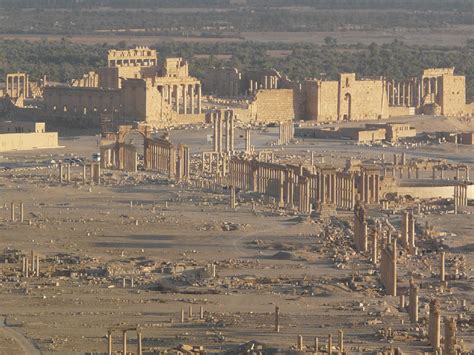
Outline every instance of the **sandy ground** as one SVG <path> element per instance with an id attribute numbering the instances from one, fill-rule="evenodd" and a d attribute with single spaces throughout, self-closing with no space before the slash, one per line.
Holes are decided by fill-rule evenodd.
<path id="1" fill-rule="evenodd" d="M 169 185 L 163 177 L 142 173 L 105 172 L 102 186 L 83 186 L 80 182 L 80 167 L 73 168 L 73 184 L 59 184 L 56 169 L 49 167 L 50 160 L 72 155 L 88 157 L 97 150 L 97 137 L 86 131 L 86 135 L 70 135 L 61 139 L 64 149 L 5 153 L 0 154 L 0 166 L 13 168 L 0 172 L 0 250 L 18 249 L 27 254 L 33 249 L 41 258 L 41 277 L 20 278 L 21 262 L 1 264 L 0 312 L 5 318 L 6 328 L 0 327 L 0 354 L 25 354 L 38 349 L 43 354 L 78 354 L 86 352 L 105 352 L 107 328 L 119 325 L 142 326 L 145 350 L 172 348 L 183 343 L 204 346 L 209 353 L 222 353 L 250 340 L 256 340 L 287 351 L 296 345 L 296 336 L 301 333 L 309 347 L 317 336 L 322 347 L 330 333 L 336 345 L 338 328 L 344 330 L 346 349 L 352 353 L 399 346 L 406 353 L 430 351 L 426 340 L 419 340 L 417 328 L 409 323 L 407 312 L 398 311 L 398 298 L 383 295 L 374 269 L 365 256 L 357 254 L 349 247 L 349 237 L 332 241 L 320 234 L 327 222 L 302 218 L 290 213 L 281 213 L 259 203 L 255 212 L 243 193 L 237 211 L 229 210 L 227 192 L 202 191 L 183 185 Z M 410 156 L 426 155 L 474 165 L 472 147 L 448 144 L 417 148 L 354 146 L 345 141 L 303 141 L 275 152 L 281 156 L 303 156 L 308 159 L 310 151 L 342 165 L 347 157 L 367 158 L 404 151 Z M 399 273 L 400 290 L 406 291 L 410 270 L 424 274 L 420 312 L 423 319 L 428 299 L 434 295 L 443 302 L 443 315 L 467 314 L 461 308 L 460 301 L 465 299 L 470 306 L 474 301 L 472 287 L 472 261 L 466 271 L 471 279 L 453 281 L 449 290 L 440 290 L 436 275 L 438 258 L 427 251 L 424 256 L 400 262 Z M 420 227 L 427 218 L 437 230 L 449 233 L 442 240 L 448 250 L 448 262 L 461 255 L 473 261 L 474 228 L 471 214 L 450 215 L 435 214 L 417 217 Z M 171 141 L 187 143 L 194 154 L 207 149 L 204 137 L 211 132 L 209 127 L 171 131 Z M 252 141 L 259 149 L 270 148 L 270 142 L 277 138 L 276 128 L 252 131 Z M 25 203 L 25 223 L 9 222 L 11 200 Z M 474 349 L 474 333 L 471 327 L 459 327 L 458 334 L 467 349 Z M 215 262 L 218 278 L 194 278 L 195 270 Z M 173 275 L 162 271 L 162 263 L 184 263 L 188 268 L 183 274 Z M 281 334 L 274 333 L 274 308 L 277 304 L 281 309 Z M 339 268 L 333 257 L 343 250 L 348 253 L 348 262 Z M 354 272 L 360 274 L 359 289 L 352 289 L 347 284 Z M 389 326 L 398 334 L 395 338 L 387 340 L 378 334 Z M 339 212 L 338 221 L 352 221 L 352 212 Z M 273 256 L 280 251 L 292 253 L 294 260 Z M 121 349 L 121 334 L 115 333 L 114 348 Z M 129 348 L 135 352 L 135 334 L 129 334 Z M 187 319 L 189 305 L 193 307 L 194 319 Z M 205 308 L 204 320 L 198 317 L 200 305 Z M 180 322 L 180 310 L 185 309 L 186 321 Z M 421 118 L 417 124 L 424 125 L 429 118 Z M 400 217 L 390 216 L 396 226 Z M 134 277 L 135 288 L 130 287 L 130 277 Z M 238 138 L 237 148 L 243 145 L 242 138 Z"/>

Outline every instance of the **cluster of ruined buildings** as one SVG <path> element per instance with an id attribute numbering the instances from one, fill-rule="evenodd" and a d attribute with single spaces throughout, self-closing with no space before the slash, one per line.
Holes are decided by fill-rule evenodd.
<path id="1" fill-rule="evenodd" d="M 256 72 L 243 73 L 234 68 L 211 68 L 206 71 L 203 81 L 203 87 L 206 94 L 224 97 L 252 96 L 249 108 L 252 119 L 263 121 L 273 118 L 279 120 L 291 119 L 323 122 L 347 120 L 367 120 L 418 114 L 426 114 L 450 116 L 466 116 L 474 113 L 474 103 L 466 104 L 466 95 L 465 76 L 454 75 L 454 68 L 425 69 L 421 76 L 398 82 L 384 78 L 372 79 L 357 79 L 355 73 L 341 73 L 336 81 L 309 79 L 300 82 L 292 81 L 274 69 Z M 240 116 L 246 116 L 243 111 Z"/>
<path id="2" fill-rule="evenodd" d="M 108 54 L 108 65 L 88 73 L 66 85 L 47 83 L 45 78 L 40 86 L 42 99 L 34 113 L 48 120 L 61 120 L 66 123 L 82 121 L 91 125 L 99 125 L 102 121 L 145 122 L 156 127 L 168 126 L 175 122 L 190 123 L 203 121 L 201 83 L 197 79 L 190 76 L 188 70 L 188 63 L 180 58 L 169 58 L 159 61 L 156 51 L 145 47 L 139 47 L 129 50 L 111 50 Z M 7 74 L 4 96 L 9 98 L 23 107 L 23 100 L 32 98 L 31 83 L 25 73 Z"/>
<path id="3" fill-rule="evenodd" d="M 448 116 L 470 116 L 474 111 L 474 103 L 466 104 L 465 76 L 454 75 L 454 68 L 427 69 L 418 77 L 401 82 L 390 81 L 384 78 L 372 79 L 357 79 L 355 74 L 342 73 L 336 81 L 310 79 L 302 81 L 292 81 L 275 70 L 251 71 L 243 73 L 234 68 L 210 68 L 206 70 L 201 81 L 189 75 L 188 63 L 181 58 L 159 58 L 156 51 L 143 46 L 128 50 L 109 50 L 107 66 L 88 73 L 68 84 L 49 84 L 45 78 L 36 84 L 28 80 L 28 75 L 23 73 L 8 74 L 5 81 L 5 88 L 0 91 L 0 97 L 8 98 L 16 107 L 24 107 L 27 100 L 35 100 L 35 110 L 23 110 L 43 120 L 61 120 L 66 123 L 75 122 L 98 125 L 102 122 L 118 121 L 122 122 L 143 121 L 155 127 L 167 127 L 172 125 L 204 122 L 203 110 L 215 107 L 232 107 L 241 121 L 260 123 L 293 120 L 303 120 L 321 122 L 349 120 L 370 120 L 421 113 Z M 206 94 L 206 107 L 202 106 Z"/>

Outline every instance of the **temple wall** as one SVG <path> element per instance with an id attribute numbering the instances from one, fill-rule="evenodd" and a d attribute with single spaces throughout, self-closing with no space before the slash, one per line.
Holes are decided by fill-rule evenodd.
<path id="1" fill-rule="evenodd" d="M 0 152 L 15 150 L 29 150 L 43 148 L 58 148 L 58 132 L 48 132 L 46 133 L 12 133 L 0 134 Z"/>

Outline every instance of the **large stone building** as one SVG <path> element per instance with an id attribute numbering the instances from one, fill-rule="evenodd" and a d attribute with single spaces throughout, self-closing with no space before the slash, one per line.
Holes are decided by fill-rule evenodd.
<path id="1" fill-rule="evenodd" d="M 249 98 L 248 111 L 242 110 L 241 115 L 252 121 L 283 120 L 299 119 L 319 121 L 362 120 L 378 119 L 420 113 L 450 116 L 462 116 L 474 114 L 474 104 L 466 104 L 465 76 L 454 75 L 454 68 L 426 69 L 417 77 L 401 82 L 390 81 L 382 77 L 374 79 L 358 79 L 354 73 L 341 73 L 336 81 L 309 79 L 300 82 L 294 82 L 283 76 L 277 70 L 264 70 L 259 73 L 253 72 L 242 73 L 233 68 L 210 68 L 206 73 L 207 78 L 203 81 L 204 93 L 227 97 L 237 96 Z"/>
<path id="2" fill-rule="evenodd" d="M 146 47 L 139 47 L 134 49 L 121 51 L 111 50 L 108 54 L 108 66 L 86 74 L 82 78 L 75 80 L 69 85 L 47 86 L 44 91 L 44 107 L 47 114 L 58 119 L 89 121 L 93 124 L 98 123 L 101 116 L 112 117 L 114 121 L 144 121 L 155 127 L 163 127 L 174 123 L 181 124 L 203 121 L 202 108 L 201 85 L 199 80 L 189 76 L 188 63 L 180 58 L 166 58 L 159 63 L 156 51 L 150 49 Z"/>
<path id="3" fill-rule="evenodd" d="M 18 122 L 4 121 L 0 123 L 0 152 L 19 150 L 27 150 L 53 148 L 58 148 L 58 132 L 46 132 L 45 123 L 41 122 Z"/>

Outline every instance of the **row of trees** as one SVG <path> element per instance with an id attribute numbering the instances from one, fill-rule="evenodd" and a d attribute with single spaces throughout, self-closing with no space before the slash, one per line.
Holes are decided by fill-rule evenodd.
<path id="1" fill-rule="evenodd" d="M 466 76 L 468 97 L 474 100 L 474 41 L 468 41 L 464 47 L 447 48 L 432 46 L 410 46 L 398 41 L 382 45 L 339 45 L 328 38 L 327 45 L 319 46 L 306 44 L 256 43 L 249 42 L 237 43 L 216 43 L 212 44 L 171 42 L 158 44 L 152 47 L 157 49 L 160 57 L 179 56 L 189 60 L 192 75 L 202 79 L 205 69 L 211 66 L 231 66 L 243 70 L 253 69 L 274 68 L 296 80 L 307 78 L 319 78 L 336 79 L 339 72 L 354 72 L 365 77 L 376 77 L 383 76 L 399 80 L 419 75 L 424 68 L 435 67 L 455 67 L 457 73 Z M 86 45 L 74 44 L 66 41 L 58 42 L 38 42 L 0 41 L 0 77 L 4 77 L 5 72 L 24 71 L 29 73 L 33 80 L 40 78 L 46 73 L 51 80 L 63 82 L 80 77 L 84 73 L 106 64 L 107 51 L 113 47 L 108 44 L 96 45 Z M 272 56 L 272 50 L 287 51 L 288 56 Z M 127 48 L 127 44 L 123 42 L 114 47 L 118 49 Z M 224 53 L 228 59 L 220 59 Z"/>
<path id="2" fill-rule="evenodd" d="M 147 35 L 164 34 L 196 36 L 204 35 L 211 36 L 239 36 L 240 32 L 253 31 L 259 32 L 278 31 L 292 32 L 311 31 L 372 30 L 407 28 L 416 29 L 437 28 L 458 25 L 473 25 L 474 10 L 459 11 L 452 9 L 445 11 L 433 11 L 429 9 L 413 11 L 408 11 L 402 8 L 389 11 L 375 8 L 359 11 L 352 9 L 305 9 L 274 7 L 245 7 L 220 10 L 210 7 L 192 11 L 176 11 L 156 8 L 148 9 L 144 8 L 132 9 L 58 9 L 24 10 L 17 8 L 0 10 L 0 33 L 60 34 L 64 35 L 95 34 L 99 31 L 122 31 L 136 35 Z"/>

